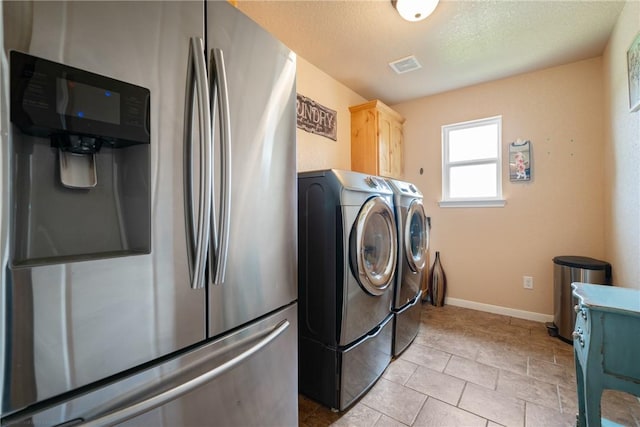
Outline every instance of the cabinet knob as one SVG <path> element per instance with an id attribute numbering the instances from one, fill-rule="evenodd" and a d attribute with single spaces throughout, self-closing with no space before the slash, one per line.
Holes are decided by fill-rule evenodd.
<path id="1" fill-rule="evenodd" d="M 574 341 L 578 341 L 581 347 L 584 347 L 585 343 L 583 336 L 583 333 L 581 328 L 576 329 L 578 330 L 573 331 L 572 336 L 572 337 Z"/>

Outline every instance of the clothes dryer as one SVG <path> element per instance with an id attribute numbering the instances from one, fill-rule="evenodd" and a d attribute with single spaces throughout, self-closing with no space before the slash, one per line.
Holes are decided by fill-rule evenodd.
<path id="1" fill-rule="evenodd" d="M 397 356 L 409 346 L 418 333 L 421 309 L 420 302 L 422 276 L 426 273 L 425 269 L 426 257 L 429 245 L 429 230 L 422 202 L 423 195 L 414 184 L 397 180 L 387 179 L 394 192 L 394 202 L 398 235 L 398 258 L 392 308 L 394 315 L 393 356 Z"/>
<path id="2" fill-rule="evenodd" d="M 299 252 L 299 392 L 333 409 L 344 410 L 373 385 L 390 362 L 392 354 L 393 315 L 391 311 L 393 284 L 397 258 L 397 231 L 393 209 L 393 191 L 383 178 L 348 171 L 324 170 L 298 174 Z"/>

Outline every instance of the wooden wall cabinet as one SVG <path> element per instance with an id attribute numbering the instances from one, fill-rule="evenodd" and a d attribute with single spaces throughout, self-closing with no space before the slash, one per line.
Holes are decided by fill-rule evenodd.
<path id="1" fill-rule="evenodd" d="M 351 117 L 351 167 L 353 171 L 395 178 L 402 178 L 404 173 L 403 144 L 403 124 L 406 119 L 379 100 L 374 100 L 363 104 L 350 107 Z"/>

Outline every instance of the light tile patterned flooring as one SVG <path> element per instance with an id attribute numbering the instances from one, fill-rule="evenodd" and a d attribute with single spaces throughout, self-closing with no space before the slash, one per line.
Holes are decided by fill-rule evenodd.
<path id="1" fill-rule="evenodd" d="M 299 414 L 300 426 L 437 426 L 480 426 L 484 427 L 509 426 L 541 427 L 574 426 L 577 409 L 575 375 L 572 347 L 556 338 L 549 337 L 544 324 L 510 317 L 451 306 L 437 307 L 423 305 L 421 329 L 412 345 L 389 365 L 382 377 L 358 402 L 343 413 L 334 413 L 302 395 L 299 400 Z M 637 398 L 628 394 L 606 390 L 602 402 L 603 416 L 624 426 L 640 427 L 640 404 Z"/>

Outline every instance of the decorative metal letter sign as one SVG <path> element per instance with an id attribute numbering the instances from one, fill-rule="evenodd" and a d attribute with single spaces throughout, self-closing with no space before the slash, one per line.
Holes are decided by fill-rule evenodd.
<path id="1" fill-rule="evenodd" d="M 297 127 L 311 133 L 317 134 L 331 139 L 337 141 L 337 118 L 336 111 L 323 106 L 307 97 L 297 94 L 296 109 L 297 107 Z"/>

